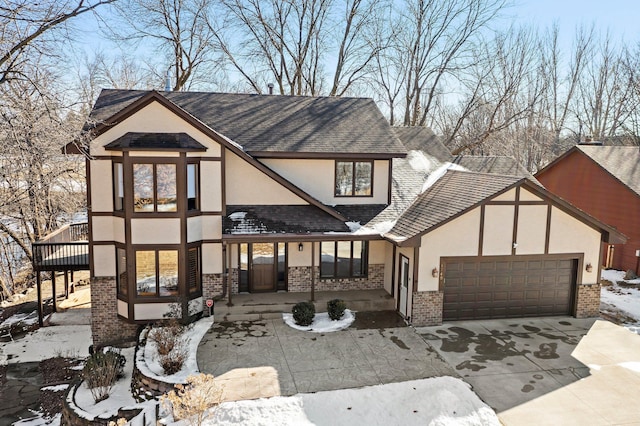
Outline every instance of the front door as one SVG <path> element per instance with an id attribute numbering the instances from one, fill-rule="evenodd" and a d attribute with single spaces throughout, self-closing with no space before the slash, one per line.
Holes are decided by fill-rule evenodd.
<path id="1" fill-rule="evenodd" d="M 260 292 L 275 291 L 276 277 L 274 243 L 252 243 L 251 270 L 251 292 Z"/>
<path id="2" fill-rule="evenodd" d="M 409 273 L 409 260 L 406 256 L 400 255 L 400 271 L 399 269 L 400 276 L 399 282 L 400 286 L 399 297 L 399 311 L 406 319 L 407 315 L 408 297 Z"/>

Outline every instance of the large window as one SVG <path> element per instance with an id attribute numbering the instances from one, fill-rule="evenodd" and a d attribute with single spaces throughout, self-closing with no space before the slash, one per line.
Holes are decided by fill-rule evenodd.
<path id="1" fill-rule="evenodd" d="M 339 241 L 335 242 L 321 242 L 321 263 L 320 274 L 321 278 L 353 278 L 366 277 L 367 273 L 367 243 L 362 241 Z"/>
<path id="2" fill-rule="evenodd" d="M 135 252 L 136 268 L 136 291 L 138 296 L 143 297 L 153 297 L 178 296 L 178 250 L 139 250 Z"/>
<path id="3" fill-rule="evenodd" d="M 134 212 L 173 212 L 177 211 L 177 203 L 176 164 L 133 164 L 134 207 Z"/>
<path id="4" fill-rule="evenodd" d="M 373 165 L 373 161 L 336 161 L 335 180 L 335 196 L 372 196 L 372 185 Z"/>

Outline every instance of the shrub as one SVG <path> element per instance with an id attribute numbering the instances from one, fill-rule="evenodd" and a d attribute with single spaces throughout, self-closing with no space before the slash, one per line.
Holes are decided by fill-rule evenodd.
<path id="1" fill-rule="evenodd" d="M 159 362 L 165 373 L 165 374 L 170 375 L 174 374 L 180 371 L 187 357 L 188 353 L 187 349 L 180 340 L 176 345 L 169 353 L 164 355 L 160 355 Z"/>
<path id="2" fill-rule="evenodd" d="M 173 414 L 174 420 L 187 419 L 190 424 L 201 425 L 208 415 L 212 414 L 214 410 L 210 410 L 221 403 L 223 395 L 223 386 L 217 383 L 212 375 L 202 374 L 197 375 L 192 375 L 187 378 L 185 385 L 179 384 L 175 386 L 177 390 L 172 390 L 167 395 L 160 397 L 165 406 L 170 406 Z"/>
<path id="3" fill-rule="evenodd" d="M 338 299 L 334 299 L 327 302 L 327 309 L 328 315 L 331 320 L 336 321 L 342 318 L 344 314 L 346 308 L 346 304 L 344 300 Z"/>
<path id="4" fill-rule="evenodd" d="M 88 357 L 82 372 L 82 376 L 90 390 L 96 403 L 106 399 L 109 395 L 113 386 L 119 377 L 122 377 L 125 358 L 116 350 L 111 348 L 107 350 L 95 352 L 89 357 Z"/>
<path id="5" fill-rule="evenodd" d="M 313 303 L 309 302 L 301 302 L 294 305 L 292 311 L 293 317 L 296 324 L 302 326 L 308 326 L 312 324 L 315 314 L 315 307 Z"/>
<path id="6" fill-rule="evenodd" d="M 149 333 L 149 339 L 156 343 L 158 353 L 161 355 L 168 355 L 173 350 L 176 345 L 179 345 L 185 327 L 175 319 L 167 321 L 163 326 L 154 327 Z"/>

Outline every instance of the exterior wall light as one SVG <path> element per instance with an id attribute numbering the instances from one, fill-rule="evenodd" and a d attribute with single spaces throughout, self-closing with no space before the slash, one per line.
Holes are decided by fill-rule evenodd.
<path id="1" fill-rule="evenodd" d="M 586 266 L 586 272 L 591 273 L 593 271 L 593 267 L 591 263 L 587 263 Z"/>
<path id="2" fill-rule="evenodd" d="M 301 252 L 303 251 L 304 247 L 303 243 L 301 241 L 298 245 L 298 251 Z"/>
<path id="3" fill-rule="evenodd" d="M 438 278 L 438 270 L 437 268 L 433 268 L 432 273 L 432 277 L 436 278 L 437 276 Z"/>

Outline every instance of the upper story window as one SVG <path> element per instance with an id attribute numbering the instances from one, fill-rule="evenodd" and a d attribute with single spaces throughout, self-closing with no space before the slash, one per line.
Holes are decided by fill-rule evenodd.
<path id="1" fill-rule="evenodd" d="M 114 211 L 124 211 L 124 180 L 123 163 L 115 162 L 113 165 L 113 175 L 114 183 L 113 181 L 114 193 Z"/>
<path id="2" fill-rule="evenodd" d="M 335 182 L 335 196 L 372 196 L 373 168 L 373 161 L 336 161 Z"/>
<path id="3" fill-rule="evenodd" d="M 367 276 L 367 272 L 368 244 L 364 241 L 323 241 L 321 244 L 321 255 L 320 278 L 358 278 Z"/>
<path id="4" fill-rule="evenodd" d="M 173 212 L 177 211 L 177 201 L 176 164 L 148 163 L 138 163 L 133 165 L 133 172 L 134 212 Z"/>
<path id="5" fill-rule="evenodd" d="M 199 168 L 197 163 L 188 163 L 187 166 L 187 210 L 199 210 L 199 182 L 198 178 L 199 174 Z"/>

